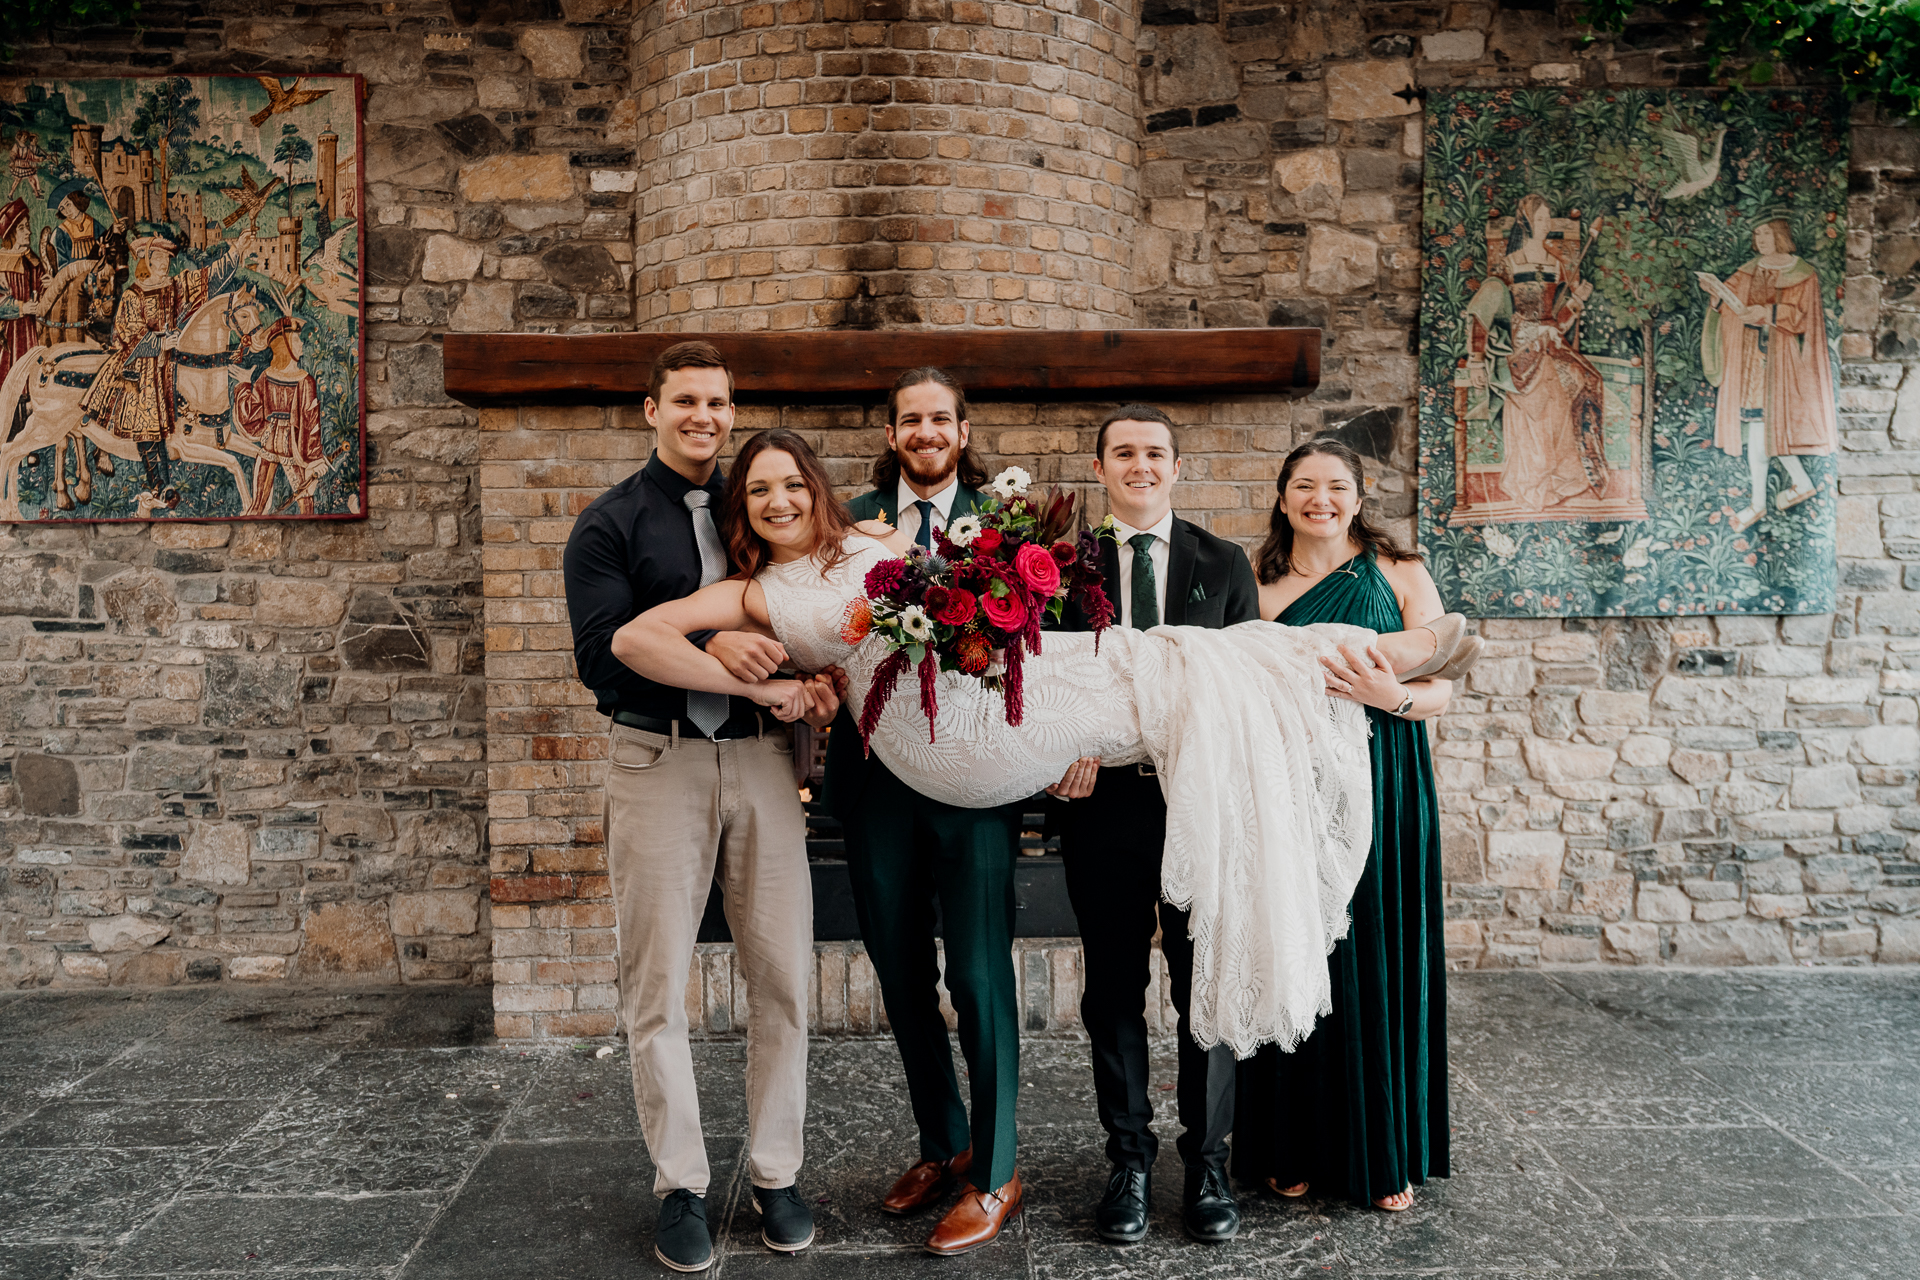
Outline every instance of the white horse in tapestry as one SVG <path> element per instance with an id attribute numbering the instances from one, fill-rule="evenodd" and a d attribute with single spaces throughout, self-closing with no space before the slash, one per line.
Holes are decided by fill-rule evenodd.
<path id="1" fill-rule="evenodd" d="M 91 502 L 94 466 L 89 463 L 87 443 L 94 444 L 99 474 L 113 475 L 115 458 L 138 463 L 136 443 L 116 436 L 104 424 L 86 421 L 81 404 L 107 353 L 97 344 L 85 342 L 33 348 L 23 354 L 0 386 L 0 423 L 12 423 L 23 398 L 28 406 L 24 429 L 0 446 L 0 520 L 22 520 L 19 504 L 19 473 L 23 464 L 42 450 L 51 450 L 53 505 L 66 512 Z M 175 351 L 176 431 L 166 444 L 174 461 L 219 467 L 230 473 L 243 508 L 236 515 L 249 515 L 250 483 L 236 455 L 258 459 L 261 451 L 245 434 L 231 429 L 232 383 L 228 373 L 235 332 L 243 339 L 260 327 L 260 308 L 250 288 L 213 297 L 186 315 Z M 70 488 L 67 475 L 70 454 L 75 474 Z"/>

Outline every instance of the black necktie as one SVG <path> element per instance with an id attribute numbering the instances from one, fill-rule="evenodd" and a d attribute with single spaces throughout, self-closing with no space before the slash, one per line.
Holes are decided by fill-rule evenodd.
<path id="1" fill-rule="evenodd" d="M 931 550 L 932 524 L 934 505 L 931 500 L 922 499 L 913 503 L 919 512 L 920 524 L 914 540 L 920 548 Z"/>
<path id="2" fill-rule="evenodd" d="M 1154 567 L 1150 554 L 1156 536 L 1150 533 L 1138 533 L 1128 540 L 1133 552 L 1131 572 L 1131 615 L 1133 628 L 1145 630 L 1160 624 Z"/>

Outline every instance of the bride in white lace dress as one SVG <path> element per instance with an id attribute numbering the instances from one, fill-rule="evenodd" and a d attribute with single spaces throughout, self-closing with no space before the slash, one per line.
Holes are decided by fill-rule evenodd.
<path id="1" fill-rule="evenodd" d="M 1333 623 L 1295 629 L 1257 620 L 1220 630 L 1167 626 L 1143 632 L 1113 626 L 1100 636 L 1049 631 L 1041 653 L 1026 659 L 1023 723 L 1007 725 L 1002 697 L 957 671 L 939 675 L 937 731 L 930 737 L 915 681 L 903 681 L 881 716 L 869 745 L 895 774 L 928 797 L 963 807 L 990 807 L 1031 796 L 1059 779 L 1076 758 L 1096 755 L 1106 765 L 1152 761 L 1169 803 L 1162 895 L 1189 912 L 1195 949 L 1191 1026 L 1196 1042 L 1228 1044 L 1242 1058 L 1267 1041 L 1291 1048 L 1331 1006 L 1325 954 L 1347 929 L 1347 903 L 1369 855 L 1371 806 L 1367 719 L 1359 704 L 1327 697 L 1321 656 L 1337 656 L 1335 645 L 1373 645 L 1401 672 L 1433 658 L 1437 638 L 1424 629 L 1387 635 Z M 851 706 L 860 707 L 886 649 L 877 633 L 852 646 L 839 636 L 849 602 L 862 595 L 865 572 L 899 550 L 854 529 L 804 439 L 785 430 L 750 438 L 733 467 L 721 528 L 742 574 L 645 613 L 616 633 L 612 652 L 640 674 L 665 684 L 753 698 L 785 721 L 832 706 L 832 684 L 823 677 L 742 682 L 685 638 L 701 630 L 749 630 L 775 637 L 801 672 L 843 668 Z"/>

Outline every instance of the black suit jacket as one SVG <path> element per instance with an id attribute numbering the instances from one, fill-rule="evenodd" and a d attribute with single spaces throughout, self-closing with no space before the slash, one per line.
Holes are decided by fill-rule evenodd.
<path id="1" fill-rule="evenodd" d="M 1236 545 L 1176 516 L 1170 533 L 1164 624 L 1221 628 L 1259 618 L 1258 584 L 1246 554 Z M 1159 843 L 1164 824 L 1165 802 L 1157 778 L 1142 766 L 1128 765 L 1102 769 L 1093 795 L 1081 800 L 1064 801 L 1048 797 L 1048 833 L 1059 834 L 1065 846 L 1082 841 L 1132 843 L 1143 840 Z M 1116 609 L 1129 584 L 1120 582 L 1116 544 L 1101 541 L 1103 586 Z M 1070 602 L 1057 629 L 1072 631 L 1091 630 L 1084 613 Z"/>

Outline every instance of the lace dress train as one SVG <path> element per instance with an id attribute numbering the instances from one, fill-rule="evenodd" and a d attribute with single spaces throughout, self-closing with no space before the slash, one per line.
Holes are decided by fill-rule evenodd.
<path id="1" fill-rule="evenodd" d="M 1250 621 L 1224 629 L 1161 627 L 1145 632 L 1112 627 L 1098 642 L 1087 633 L 1049 633 L 1025 667 L 1023 724 L 1007 725 L 1001 695 L 956 672 L 939 676 L 939 714 L 930 736 L 914 680 L 904 680 L 882 714 L 870 746 L 897 776 L 931 798 L 966 807 L 990 807 L 1025 798 L 1052 784 L 1080 756 L 1098 756 L 1109 765 L 1152 761 L 1169 803 L 1162 895 L 1189 912 L 1195 949 L 1191 1029 L 1201 1045 L 1228 1044 L 1243 1059 L 1265 1042 L 1292 1048 L 1332 1006 L 1326 953 L 1347 930 L 1347 903 L 1367 861 L 1372 808 L 1367 719 L 1359 705 L 1326 697 L 1318 657 L 1342 643 L 1368 643 L 1376 632 L 1336 623 L 1300 628 Z M 839 664 L 848 672 L 851 705 L 860 707 L 886 649 L 877 636 L 850 647 L 839 635 L 847 604 L 862 594 L 865 571 L 891 554 L 877 542 L 854 535 L 844 561 L 828 570 L 812 559 L 769 566 L 759 574 L 774 631 L 803 670 Z"/>

